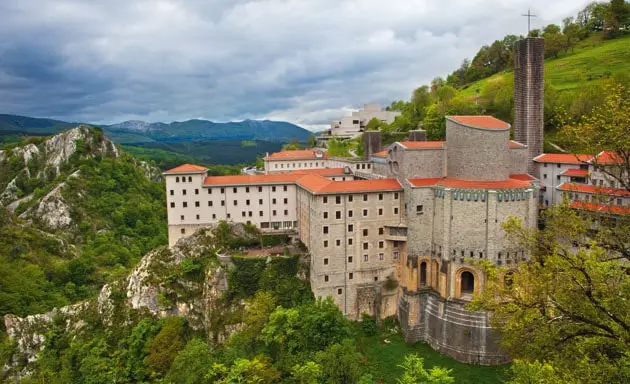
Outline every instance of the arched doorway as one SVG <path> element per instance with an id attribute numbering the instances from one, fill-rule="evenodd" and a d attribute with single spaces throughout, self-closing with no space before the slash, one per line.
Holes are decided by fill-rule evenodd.
<path id="1" fill-rule="evenodd" d="M 422 262 L 420 265 L 420 286 L 424 287 L 425 286 L 427 285 L 427 264 L 426 262 Z"/>
<path id="2" fill-rule="evenodd" d="M 474 291 L 474 276 L 471 272 L 467 271 L 463 271 L 461 275 L 461 296 L 468 295 L 472 295 Z"/>
<path id="3" fill-rule="evenodd" d="M 432 269 L 431 273 L 432 277 L 432 283 L 433 287 L 437 290 L 439 290 L 440 270 L 439 263 L 435 260 L 433 260 L 432 265 Z"/>

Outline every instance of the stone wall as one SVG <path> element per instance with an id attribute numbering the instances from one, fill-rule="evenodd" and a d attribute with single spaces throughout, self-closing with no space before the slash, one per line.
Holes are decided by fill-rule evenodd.
<path id="1" fill-rule="evenodd" d="M 514 64 L 515 68 L 514 85 L 514 102 L 515 106 L 514 127 L 514 134 L 515 140 L 528 146 L 528 173 L 533 174 L 535 170 L 533 158 L 541 154 L 543 150 L 544 99 L 544 38 L 529 37 L 518 41 L 514 44 Z"/>
<path id="2" fill-rule="evenodd" d="M 432 289 L 425 289 L 415 293 L 404 291 L 399 300 L 398 317 L 406 342 L 426 341 L 435 349 L 450 356 L 458 361 L 470 364 L 493 365 L 508 363 L 510 359 L 508 355 L 500 349 L 498 335 L 490 326 L 489 314 L 485 312 L 474 312 L 466 310 L 463 302 L 456 300 L 448 300 L 443 298 Z"/>
<path id="3" fill-rule="evenodd" d="M 445 170 L 445 150 L 440 148 L 438 149 L 429 148 L 423 149 L 406 149 L 399 144 L 395 144 L 392 148 L 388 156 L 388 177 L 392 177 L 396 178 L 400 181 L 410 178 L 444 177 L 446 175 Z"/>
<path id="4" fill-rule="evenodd" d="M 470 180 L 505 180 L 509 178 L 510 170 L 510 157 L 508 144 L 509 140 L 509 128 L 501 129 L 487 129 L 470 127 L 446 118 L 447 171 L 448 177 Z"/>

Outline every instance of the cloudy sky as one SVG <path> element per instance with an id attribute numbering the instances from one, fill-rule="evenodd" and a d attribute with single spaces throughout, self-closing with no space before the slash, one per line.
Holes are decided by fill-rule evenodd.
<path id="1" fill-rule="evenodd" d="M 533 20 L 533 28 L 574 15 L 587 1 L 573 0 L 178 0 L 0 0 L 0 112 L 96 123 L 110 123 L 133 119 L 167 122 L 195 118 L 223 121 L 262 118 L 285 120 L 310 128 L 317 128 L 372 100 L 385 105 L 396 99 L 408 99 L 413 89 L 439 75 L 444 76 L 456 68 L 465 57 L 471 58 L 481 46 L 510 33 L 523 35 L 527 29 L 526 18 L 519 16 L 530 7 L 539 17 Z"/>

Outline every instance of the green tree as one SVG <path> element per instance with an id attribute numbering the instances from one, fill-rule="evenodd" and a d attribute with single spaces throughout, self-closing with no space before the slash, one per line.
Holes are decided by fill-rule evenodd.
<path id="1" fill-rule="evenodd" d="M 152 340 L 148 346 L 149 353 L 145 359 L 145 363 L 150 370 L 156 375 L 161 377 L 165 375 L 169 370 L 173 361 L 179 352 L 184 346 L 184 328 L 185 324 L 184 319 L 177 317 L 169 317 L 164 319 L 162 327 L 159 332 Z"/>
<path id="2" fill-rule="evenodd" d="M 297 364 L 291 368 L 291 376 L 294 383 L 299 384 L 319 384 L 322 374 L 322 369 L 320 365 L 311 361 L 309 361 L 303 364 Z"/>
<path id="3" fill-rule="evenodd" d="M 551 365 L 537 361 L 530 363 L 518 360 L 517 360 L 512 364 L 511 369 L 512 378 L 506 384 L 567 384 L 569 383 L 558 376 L 555 370 Z"/>
<path id="4" fill-rule="evenodd" d="M 246 359 L 237 359 L 231 367 L 227 368 L 221 364 L 214 364 L 205 378 L 208 382 L 219 384 L 268 384 L 275 383 L 280 377 L 279 373 L 271 364 L 268 358 L 261 355 L 250 360 Z"/>
<path id="5" fill-rule="evenodd" d="M 179 352 L 174 360 L 168 373 L 164 380 L 168 383 L 181 384 L 195 384 L 212 383 L 206 378 L 207 372 L 211 369 L 213 361 L 212 356 L 206 343 L 200 339 L 194 338 L 187 343 L 184 349 Z"/>
<path id="6" fill-rule="evenodd" d="M 322 382 L 329 383 L 351 384 L 357 382 L 361 375 L 361 363 L 362 355 L 356 349 L 354 341 L 347 339 L 340 343 L 331 345 L 323 351 L 317 352 L 316 356 L 316 360 L 322 369 Z"/>
<path id="7" fill-rule="evenodd" d="M 307 142 L 307 147 L 310 148 L 315 148 L 317 145 L 317 139 L 315 135 L 316 134 L 311 134 Z"/>
<path id="8" fill-rule="evenodd" d="M 434 367 L 427 371 L 424 367 L 424 360 L 416 355 L 406 355 L 402 364 L 398 366 L 403 369 L 403 374 L 396 382 L 400 384 L 450 384 L 455 382 L 455 380 L 451 375 L 451 370 L 438 367 Z"/>

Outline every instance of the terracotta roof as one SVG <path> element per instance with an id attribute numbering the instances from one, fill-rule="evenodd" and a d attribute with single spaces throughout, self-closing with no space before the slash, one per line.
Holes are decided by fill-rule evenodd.
<path id="1" fill-rule="evenodd" d="M 452 178 L 417 178 L 408 180 L 414 187 L 429 186 L 433 185 L 438 186 L 454 188 L 479 189 L 501 189 L 524 188 L 530 187 L 530 183 L 527 181 L 512 179 L 496 181 L 488 180 L 468 180 Z"/>
<path id="2" fill-rule="evenodd" d="M 398 143 L 406 149 L 439 149 L 443 148 L 445 141 L 403 141 Z"/>
<path id="3" fill-rule="evenodd" d="M 507 123 L 492 116 L 446 116 L 446 118 L 455 122 L 461 124 L 477 128 L 488 129 L 496 129 L 501 130 L 510 128 L 510 124 Z"/>
<path id="4" fill-rule="evenodd" d="M 630 207 L 623 206 L 609 205 L 605 205 L 587 202 L 579 201 L 573 201 L 569 203 L 569 206 L 573 208 L 599 212 L 604 213 L 620 214 L 625 215 L 630 215 Z"/>
<path id="5" fill-rule="evenodd" d="M 587 177 L 588 175 L 588 170 L 584 169 L 568 169 L 561 173 L 561 175 L 568 176 L 583 177 Z"/>
<path id="6" fill-rule="evenodd" d="M 298 184 L 302 187 L 314 193 L 322 194 L 335 193 L 353 193 L 366 192 L 389 191 L 399 191 L 403 189 L 396 179 L 359 180 L 345 181 L 332 181 L 324 178 L 318 175 L 306 175 L 298 180 Z"/>
<path id="7" fill-rule="evenodd" d="M 608 195 L 623 196 L 630 197 L 630 191 L 623 189 L 602 187 L 585 184 L 563 183 L 557 188 L 564 191 L 571 191 L 583 193 Z"/>
<path id="8" fill-rule="evenodd" d="M 207 171 L 207 168 L 204 167 L 191 164 L 184 164 L 177 167 L 171 169 L 164 172 L 164 174 L 177 173 L 202 173 Z"/>
<path id="9" fill-rule="evenodd" d="M 385 151 L 380 151 L 372 154 L 371 156 L 376 157 L 387 157 L 388 153 L 388 150 L 383 150 Z"/>
<path id="10" fill-rule="evenodd" d="M 519 180 L 524 181 L 532 181 L 537 180 L 536 178 L 528 174 L 510 174 L 509 177 L 511 179 Z"/>
<path id="11" fill-rule="evenodd" d="M 600 164 L 619 164 L 624 162 L 622 158 L 616 153 L 613 151 L 603 151 L 597 155 L 592 161 L 593 163 Z"/>
<path id="12" fill-rule="evenodd" d="M 207 176 L 204 181 L 204 186 L 217 185 L 244 185 L 255 184 L 253 185 L 261 184 L 280 184 L 295 183 L 299 178 L 303 177 L 303 174 L 283 173 L 285 174 L 255 175 L 245 175 L 223 176 Z"/>
<path id="13" fill-rule="evenodd" d="M 327 158 L 327 154 L 319 150 L 306 149 L 308 150 L 289 150 L 277 152 L 269 155 L 264 158 L 266 160 L 291 160 L 314 159 L 323 159 Z"/>
<path id="14" fill-rule="evenodd" d="M 593 156 L 585 154 L 577 154 L 579 155 L 571 154 L 543 154 L 538 156 L 533 159 L 535 162 L 546 163 L 574 164 L 582 164 L 591 160 Z"/>
<path id="15" fill-rule="evenodd" d="M 414 187 L 418 187 L 433 186 L 437 184 L 441 179 L 442 178 L 412 178 L 407 181 Z"/>
<path id="16" fill-rule="evenodd" d="M 510 140 L 508 144 L 509 146 L 509 148 L 518 149 L 522 149 L 526 148 L 526 145 L 513 140 Z"/>
<path id="17" fill-rule="evenodd" d="M 352 172 L 349 166 L 346 173 L 346 168 L 317 168 L 311 169 L 297 170 L 290 172 L 290 174 L 303 175 L 313 174 L 325 176 L 342 175 L 352 175 Z"/>

